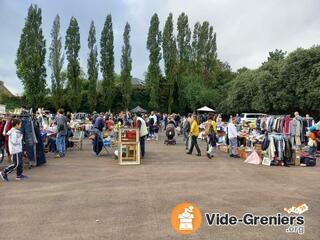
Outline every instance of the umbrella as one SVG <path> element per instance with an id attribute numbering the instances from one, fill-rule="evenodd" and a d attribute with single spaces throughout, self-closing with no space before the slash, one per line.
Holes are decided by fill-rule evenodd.
<path id="1" fill-rule="evenodd" d="M 130 112 L 137 113 L 146 113 L 147 111 L 139 106 L 135 107 L 135 108 L 130 110 Z"/>
<path id="2" fill-rule="evenodd" d="M 202 112 L 214 112 L 216 111 L 206 106 L 203 107 L 198 109 L 197 110 L 197 111 Z"/>

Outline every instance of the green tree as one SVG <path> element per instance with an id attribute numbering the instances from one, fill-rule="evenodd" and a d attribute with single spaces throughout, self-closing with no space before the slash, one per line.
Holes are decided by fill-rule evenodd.
<path id="1" fill-rule="evenodd" d="M 50 66 L 52 71 L 51 76 L 51 86 L 52 98 L 54 105 L 56 109 L 63 106 L 64 102 L 64 80 L 62 77 L 61 73 L 64 62 L 64 56 L 62 52 L 62 45 L 60 33 L 60 19 L 59 15 L 56 15 L 51 32 L 51 37 L 52 39 L 50 48 L 49 65 Z"/>
<path id="2" fill-rule="evenodd" d="M 173 18 L 172 13 L 170 13 L 166 21 L 163 33 L 163 43 L 162 41 L 163 55 L 164 63 L 167 85 L 167 109 L 168 113 L 172 113 L 172 107 L 174 102 L 173 95 L 174 87 L 176 79 L 177 71 L 177 53 L 176 42 L 175 38 L 173 34 Z"/>
<path id="3" fill-rule="evenodd" d="M 320 104 L 320 103 L 316 100 L 320 98 L 312 98 L 314 91 L 319 90 L 319 85 L 314 83 L 318 83 L 318 78 L 320 58 L 320 46 L 316 46 L 309 49 L 305 49 L 299 48 L 289 54 L 281 68 L 279 75 L 279 80 L 278 85 L 279 91 L 277 95 L 278 102 L 285 102 L 286 104 L 282 104 L 282 109 L 285 105 L 287 110 L 294 111 L 299 110 L 297 111 L 305 112 L 313 109 Z"/>
<path id="4" fill-rule="evenodd" d="M 184 112 L 186 105 L 185 96 L 184 91 L 185 93 L 185 86 L 188 84 L 184 82 L 185 76 L 189 75 L 188 74 L 188 69 L 190 72 L 191 51 L 191 47 L 190 43 L 191 39 L 191 32 L 188 21 L 188 17 L 185 13 L 181 13 L 178 18 L 177 23 L 177 46 L 178 68 L 178 72 L 173 94 L 176 100 L 174 105 L 180 106 L 176 109 L 180 112 Z"/>
<path id="5" fill-rule="evenodd" d="M 201 57 L 200 44 L 200 40 L 201 24 L 198 22 L 196 22 L 194 26 L 192 38 L 192 42 L 191 44 L 192 48 L 191 52 L 192 52 L 191 56 L 192 60 L 192 71 L 200 75 L 201 71 Z"/>
<path id="6" fill-rule="evenodd" d="M 89 81 L 88 91 L 87 98 L 88 96 L 89 109 L 91 112 L 95 110 L 97 102 L 97 89 L 98 69 L 98 58 L 97 60 L 98 55 L 96 41 L 96 32 L 94 24 L 92 20 L 90 27 L 88 41 L 89 54 L 87 62 L 88 79 Z"/>
<path id="7" fill-rule="evenodd" d="M 204 83 L 208 86 L 214 87 L 216 83 L 217 70 L 218 66 L 217 58 L 216 33 L 213 32 L 213 27 L 208 24 L 210 23 L 206 21 L 201 24 L 198 22 L 195 24 L 193 34 L 192 48 L 193 70 L 196 73 L 200 75 Z"/>
<path id="8" fill-rule="evenodd" d="M 150 98 L 149 104 L 149 108 L 157 110 L 159 106 L 159 100 L 158 96 L 159 90 L 159 85 L 161 77 L 161 70 L 159 64 L 161 57 L 161 31 L 159 31 L 159 19 L 157 14 L 155 13 L 151 19 L 150 25 L 148 33 L 147 46 L 148 51 L 149 49 L 149 61 L 150 61 L 147 72 L 146 78 L 146 82 Z"/>
<path id="9" fill-rule="evenodd" d="M 102 73 L 103 79 L 102 83 L 102 87 L 103 93 L 102 98 L 106 108 L 110 110 L 113 104 L 114 98 L 114 40 L 112 22 L 112 17 L 109 13 L 106 18 L 103 29 L 101 35 L 100 44 L 101 48 L 100 53 L 101 57 L 100 66 Z"/>
<path id="10" fill-rule="evenodd" d="M 128 109 L 131 99 L 132 89 L 132 85 L 131 81 L 132 77 L 131 75 L 132 63 L 131 55 L 130 36 L 130 28 L 131 30 L 129 23 L 126 23 L 123 35 L 123 38 L 124 44 L 122 48 L 121 67 L 121 90 L 123 98 L 124 108 Z"/>
<path id="11" fill-rule="evenodd" d="M 36 5 L 31 5 L 28 10 L 28 15 L 26 19 L 24 27 L 21 35 L 15 63 L 17 68 L 17 75 L 22 81 L 24 88 L 24 92 L 26 96 L 27 103 L 34 108 L 42 106 L 44 98 L 46 94 L 46 78 L 45 57 L 46 51 L 45 42 L 41 26 L 42 22 L 41 9 Z"/>
<path id="12" fill-rule="evenodd" d="M 78 23 L 75 17 L 71 17 L 70 23 L 66 33 L 65 46 L 67 57 L 68 62 L 67 71 L 68 86 L 67 87 L 69 104 L 71 108 L 74 112 L 80 108 L 81 102 L 81 92 L 82 88 L 80 76 L 80 67 L 78 54 L 80 49 L 80 35 Z"/>
<path id="13" fill-rule="evenodd" d="M 188 17 L 185 13 L 181 13 L 178 18 L 177 23 L 177 53 L 179 60 L 180 73 L 184 73 L 187 71 L 189 60 L 190 62 L 191 54 L 191 47 L 190 43 L 191 37 L 191 31 L 189 27 L 188 18 Z"/>
<path id="14" fill-rule="evenodd" d="M 205 51 L 206 53 L 204 57 L 204 73 L 203 71 L 204 79 L 208 86 L 214 87 L 217 83 L 217 78 L 216 80 L 217 74 L 218 63 L 217 60 L 217 52 L 216 37 L 216 33 L 213 32 L 213 27 L 209 26 L 207 41 L 205 45 Z"/>

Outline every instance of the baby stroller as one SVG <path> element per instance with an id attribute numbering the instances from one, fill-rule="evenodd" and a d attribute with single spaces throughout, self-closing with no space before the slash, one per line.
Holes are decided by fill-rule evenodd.
<path id="1" fill-rule="evenodd" d="M 166 135 L 167 139 L 164 142 L 164 144 L 171 145 L 175 145 L 176 143 L 176 141 L 174 137 L 175 137 L 175 125 L 173 121 L 170 121 L 167 126 L 166 129 Z"/>

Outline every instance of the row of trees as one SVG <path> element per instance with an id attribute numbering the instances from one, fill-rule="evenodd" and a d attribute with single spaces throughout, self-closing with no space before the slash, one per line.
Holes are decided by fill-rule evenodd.
<path id="1" fill-rule="evenodd" d="M 29 9 L 24 28 L 23 28 L 17 53 L 16 63 L 18 76 L 22 81 L 27 102 L 29 106 L 34 107 L 43 106 L 45 98 L 49 95 L 54 107 L 65 107 L 69 108 L 73 111 L 83 110 L 90 111 L 96 110 L 99 103 L 106 110 L 111 109 L 114 104 L 114 99 L 116 95 L 116 89 L 118 89 L 123 100 L 123 107 L 128 109 L 131 95 L 131 73 L 132 65 L 130 39 L 130 26 L 127 22 L 124 29 L 121 63 L 121 76 L 116 76 L 114 69 L 114 40 L 112 24 L 112 18 L 110 14 L 106 17 L 100 40 L 100 61 L 99 63 L 95 26 L 93 20 L 91 23 L 88 38 L 88 45 L 87 74 L 83 73 L 79 60 L 80 40 L 80 29 L 76 18 L 72 17 L 66 32 L 65 43 L 64 49 L 66 54 L 67 64 L 67 69 L 63 71 L 65 56 L 62 45 L 62 39 L 60 35 L 60 18 L 58 14 L 54 20 L 51 35 L 51 41 L 49 57 L 49 66 L 51 69 L 51 89 L 47 89 L 45 60 L 46 52 L 46 42 L 44 38 L 41 26 L 42 22 L 41 9 L 35 5 L 31 5 Z M 98 80 L 99 65 L 103 79 L 99 85 Z M 119 81 L 115 81 L 116 77 Z"/>
<path id="2" fill-rule="evenodd" d="M 142 105 L 147 108 L 169 112 L 175 111 L 180 112 L 195 107 L 198 102 L 191 98 L 195 84 L 206 90 L 217 85 L 218 74 L 220 63 L 217 58 L 216 35 L 213 31 L 213 27 L 206 21 L 201 24 L 197 22 L 194 27 L 193 36 L 189 27 L 187 14 L 183 13 L 178 17 L 177 26 L 177 36 L 174 36 L 173 14 L 169 14 L 162 34 L 159 28 L 160 22 L 157 14 L 152 15 L 147 40 L 147 48 L 150 52 L 149 57 L 150 62 L 146 73 L 145 86 L 141 86 L 137 89 L 132 90 L 131 75 L 132 65 L 130 39 L 130 25 L 126 23 L 123 36 L 123 43 L 121 62 L 121 72 L 119 77 L 114 71 L 114 40 L 112 24 L 112 18 L 110 14 L 106 17 L 100 40 L 100 62 L 98 55 L 96 35 L 94 22 L 91 22 L 88 40 L 87 74 L 83 73 L 79 62 L 80 36 L 79 26 L 76 18 L 72 17 L 66 33 L 64 50 L 60 30 L 60 18 L 58 14 L 54 20 L 51 35 L 51 44 L 49 50 L 49 66 L 51 70 L 51 89 L 47 89 L 45 61 L 46 51 L 46 42 L 43 35 L 41 26 L 42 22 L 41 9 L 35 5 L 31 5 L 28 11 L 28 15 L 22 32 L 16 60 L 17 74 L 24 86 L 26 98 L 29 105 L 35 107 L 41 106 L 49 94 L 53 107 L 68 107 L 73 111 L 81 110 L 92 111 L 98 108 L 105 110 L 113 108 L 127 109 L 133 103 Z M 160 64 L 162 57 L 164 62 L 164 75 L 161 70 Z M 102 77 L 102 81 L 97 80 L 100 67 Z M 67 70 L 63 69 L 66 54 Z"/>
<path id="3" fill-rule="evenodd" d="M 45 64 L 46 46 L 41 27 L 41 10 L 37 6 L 31 5 L 21 37 L 16 61 L 18 77 L 22 80 L 25 91 L 25 97 L 29 105 L 34 107 L 41 106 L 56 108 L 61 106 L 76 111 L 104 111 L 111 109 L 116 111 L 139 105 L 150 110 L 157 110 L 163 112 L 178 112 L 182 113 L 194 110 L 201 105 L 208 105 L 223 113 L 252 112 L 285 113 L 295 111 L 308 112 L 319 115 L 320 111 L 317 106 L 320 102 L 320 46 L 315 46 L 309 49 L 299 49 L 289 54 L 280 50 L 269 53 L 269 57 L 258 69 L 252 70 L 245 68 L 240 69 L 236 72 L 232 71 L 228 63 L 218 59 L 217 52 L 216 34 L 209 22 L 197 22 L 192 30 L 189 25 L 188 17 L 185 13 L 179 14 L 175 26 L 171 12 L 167 18 L 162 32 L 160 29 L 160 23 L 158 15 L 154 14 L 151 19 L 147 38 L 146 47 L 149 52 L 149 63 L 145 77 L 145 85 L 133 87 L 131 81 L 132 64 L 130 38 L 130 26 L 127 22 L 124 28 L 120 75 L 114 72 L 114 40 L 111 15 L 107 15 L 100 39 L 100 58 L 98 55 L 96 33 L 94 23 L 91 22 L 88 38 L 88 49 L 87 74 L 83 72 L 79 63 L 80 33 L 76 18 L 72 17 L 66 33 L 65 48 L 67 63 L 67 70 L 63 69 L 65 59 L 60 32 L 60 21 L 59 16 L 55 17 L 51 33 L 51 41 L 49 59 L 49 65 L 51 69 L 51 90 L 46 89 L 46 71 Z M 98 80 L 99 67 L 102 75 L 102 80 Z M 163 67 L 163 73 L 160 66 L 163 59 Z"/>
<path id="4" fill-rule="evenodd" d="M 291 113 L 298 110 L 303 113 L 309 113 L 315 116 L 320 116 L 320 111 L 319 107 L 320 103 L 320 46 L 315 46 L 308 49 L 299 48 L 287 55 L 284 51 L 278 50 L 269 53 L 268 59 L 256 70 L 241 69 L 233 80 L 224 86 L 224 88 L 221 92 L 222 96 L 227 96 L 218 105 L 218 109 L 229 113 L 236 112 L 264 112 L 278 114 Z"/>
<path id="5" fill-rule="evenodd" d="M 146 76 L 146 85 L 149 96 L 149 107 L 152 109 L 158 109 L 169 112 L 183 112 L 187 110 L 194 110 L 198 105 L 198 100 L 194 98 L 194 94 L 202 95 L 205 94 L 205 98 L 209 97 L 207 89 L 213 89 L 219 85 L 219 73 L 226 71 L 232 72 L 229 68 L 225 69 L 225 65 L 218 60 L 217 56 L 216 33 L 214 33 L 213 28 L 206 20 L 202 24 L 198 22 L 194 25 L 193 34 L 191 32 L 188 21 L 188 16 L 184 13 L 180 14 L 177 21 L 177 36 L 174 35 L 174 30 L 173 15 L 170 13 L 165 23 L 163 34 L 159 28 L 159 19 L 157 14 L 154 14 L 151 19 L 147 42 L 147 48 L 149 51 L 149 64 Z M 164 63 L 164 72 L 165 76 L 162 76 L 160 65 L 160 61 L 163 57 Z"/>

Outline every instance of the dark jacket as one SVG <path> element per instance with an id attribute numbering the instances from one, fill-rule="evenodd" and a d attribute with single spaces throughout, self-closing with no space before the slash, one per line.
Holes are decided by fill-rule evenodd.
<path id="1" fill-rule="evenodd" d="M 66 136 L 67 134 L 67 118 L 63 115 L 59 115 L 61 116 L 57 116 L 56 119 L 57 126 L 58 132 L 59 135 Z"/>

